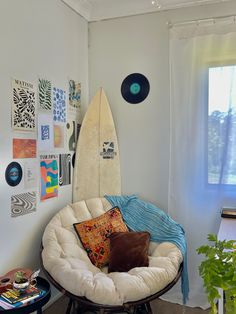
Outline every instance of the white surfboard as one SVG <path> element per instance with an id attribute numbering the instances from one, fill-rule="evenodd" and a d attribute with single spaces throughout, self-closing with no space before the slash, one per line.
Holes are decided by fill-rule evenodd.
<path id="1" fill-rule="evenodd" d="M 116 132 L 112 115 L 108 101 L 104 91 L 101 87 L 92 100 L 90 104 L 83 120 L 77 145 L 74 171 L 73 194 L 73 202 L 84 200 L 95 197 L 102 197 L 106 194 L 111 195 L 121 195 L 120 162 L 118 144 Z"/>

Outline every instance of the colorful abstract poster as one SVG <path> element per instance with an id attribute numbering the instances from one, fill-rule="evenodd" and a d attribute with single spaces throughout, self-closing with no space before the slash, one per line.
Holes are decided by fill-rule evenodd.
<path id="1" fill-rule="evenodd" d="M 41 191 L 40 189 L 41 194 L 40 197 L 41 201 L 58 196 L 58 160 L 56 156 L 54 155 L 43 155 L 45 156 L 40 156 L 40 166 L 41 186 Z"/>
<path id="2" fill-rule="evenodd" d="M 67 185 L 71 184 L 71 155 L 69 154 L 60 154 L 59 157 L 59 184 L 60 186 Z"/>
<path id="3" fill-rule="evenodd" d="M 69 123 L 68 121 L 66 125 L 67 131 L 67 137 L 68 147 L 69 151 L 75 151 L 76 147 L 76 136 L 75 121 L 69 121 Z"/>
<path id="4" fill-rule="evenodd" d="M 21 158 L 36 158 L 36 140 L 34 139 L 25 139 L 13 138 L 13 157 L 14 159 Z"/>
<path id="5" fill-rule="evenodd" d="M 53 122 L 51 115 L 44 114 L 40 113 L 39 115 L 38 113 L 38 151 L 49 151 L 53 150 L 54 145 L 53 144 L 54 138 L 53 131 L 54 133 Z"/>
<path id="6" fill-rule="evenodd" d="M 53 88 L 53 120 L 56 122 L 66 122 L 66 95 L 64 90 L 54 87 Z"/>
<path id="7" fill-rule="evenodd" d="M 31 213 L 36 211 L 36 192 L 27 192 L 29 193 L 25 193 L 11 196 L 11 217 L 16 217 Z"/>
<path id="8" fill-rule="evenodd" d="M 52 109 L 52 85 L 50 81 L 42 78 L 39 78 L 38 83 L 38 96 L 39 106 L 39 110 L 42 111 L 50 112 Z"/>
<path id="9" fill-rule="evenodd" d="M 65 136 L 65 134 L 64 125 L 54 124 L 54 147 L 57 148 L 64 148 Z"/>
<path id="10" fill-rule="evenodd" d="M 38 183 L 38 163 L 34 161 L 30 162 L 25 162 L 24 167 L 24 185 L 25 189 L 33 188 L 37 187 Z"/>
<path id="11" fill-rule="evenodd" d="M 35 131 L 36 125 L 36 98 L 34 86 L 32 83 L 26 82 L 21 80 L 13 79 L 12 82 L 12 92 L 13 96 L 12 111 L 12 127 L 14 130 L 25 131 Z"/>

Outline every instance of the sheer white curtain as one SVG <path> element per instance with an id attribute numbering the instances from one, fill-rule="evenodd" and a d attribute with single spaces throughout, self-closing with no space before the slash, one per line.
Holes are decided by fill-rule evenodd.
<path id="1" fill-rule="evenodd" d="M 188 305 L 197 306 L 204 308 L 208 306 L 201 279 L 198 273 L 198 267 L 202 257 L 197 255 L 196 250 L 199 246 L 206 243 L 208 233 L 217 233 L 220 221 L 220 210 L 222 206 L 236 206 L 236 189 L 226 187 L 222 184 L 209 185 L 207 179 L 207 145 L 208 123 L 208 68 L 213 65 L 236 64 L 236 28 L 235 17 L 228 18 L 176 25 L 170 28 L 170 58 L 171 80 L 171 147 L 169 195 L 168 211 L 170 215 L 185 228 L 188 245 L 188 260 L 190 287 L 190 297 Z M 179 289 L 175 287 L 164 298 L 181 304 L 182 298 Z"/>

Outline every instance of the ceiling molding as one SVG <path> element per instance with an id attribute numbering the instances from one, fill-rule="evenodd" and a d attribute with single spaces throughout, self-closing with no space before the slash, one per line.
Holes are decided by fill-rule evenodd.
<path id="1" fill-rule="evenodd" d="M 90 21 L 91 17 L 91 12 L 92 8 L 90 3 L 86 0 L 60 0 L 74 10 L 77 13 L 83 17 L 88 21 Z"/>
<path id="2" fill-rule="evenodd" d="M 161 6 L 159 7 L 151 4 L 152 0 L 60 0 L 73 9 L 76 12 L 82 16 L 89 22 L 121 17 L 161 11 L 176 9 L 186 7 L 196 6 L 203 5 L 220 3 L 225 2 L 231 0 L 157 0 Z"/>

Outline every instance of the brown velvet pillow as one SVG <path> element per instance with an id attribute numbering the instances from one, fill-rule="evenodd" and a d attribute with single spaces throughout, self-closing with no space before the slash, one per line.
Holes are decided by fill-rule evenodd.
<path id="1" fill-rule="evenodd" d="M 150 234 L 147 232 L 114 232 L 109 236 L 110 242 L 110 259 L 108 268 L 108 272 L 126 272 L 135 267 L 144 267 L 149 265 L 148 256 L 148 250 L 150 239 Z"/>

